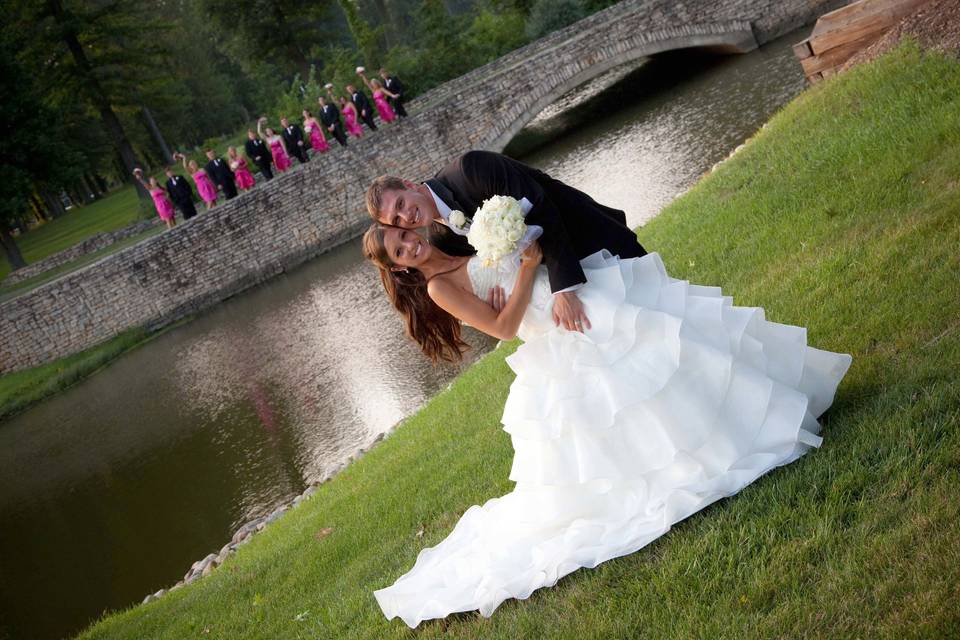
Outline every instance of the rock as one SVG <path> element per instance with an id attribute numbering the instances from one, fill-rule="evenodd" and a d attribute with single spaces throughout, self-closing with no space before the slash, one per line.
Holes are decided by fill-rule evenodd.
<path id="1" fill-rule="evenodd" d="M 374 439 L 374 442 L 378 442 L 384 439 L 386 433 L 382 432 L 378 433 Z"/>
<path id="2" fill-rule="evenodd" d="M 229 542 L 223 546 L 219 552 L 218 557 L 224 558 L 230 553 L 234 551 L 234 546 L 232 542 Z"/>
<path id="3" fill-rule="evenodd" d="M 283 506 L 278 508 L 269 515 L 265 520 L 264 524 L 269 524 L 275 522 L 289 507 Z"/>
<path id="4" fill-rule="evenodd" d="M 156 595 L 155 597 L 154 594 L 150 594 L 146 596 L 142 602 L 142 604 L 146 604 L 156 599 Z"/>

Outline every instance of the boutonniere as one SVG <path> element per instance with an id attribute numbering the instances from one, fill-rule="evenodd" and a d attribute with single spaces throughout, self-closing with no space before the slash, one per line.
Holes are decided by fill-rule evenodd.
<path id="1" fill-rule="evenodd" d="M 458 210 L 452 210 L 449 215 L 448 222 L 455 229 L 463 231 L 468 227 L 468 221 L 464 213 Z"/>

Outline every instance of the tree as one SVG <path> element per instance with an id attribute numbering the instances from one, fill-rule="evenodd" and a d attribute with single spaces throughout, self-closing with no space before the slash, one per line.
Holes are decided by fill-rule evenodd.
<path id="1" fill-rule="evenodd" d="M 0 37 L 0 93 L 5 97 L 0 103 L 0 241 L 7 259 L 14 270 L 23 267 L 26 263 L 11 233 L 11 227 L 28 212 L 35 192 L 59 193 L 64 186 L 76 180 L 82 175 L 81 161 L 59 143 L 64 131 L 55 114 L 44 104 L 35 79 L 16 59 L 21 43 L 5 28 Z"/>

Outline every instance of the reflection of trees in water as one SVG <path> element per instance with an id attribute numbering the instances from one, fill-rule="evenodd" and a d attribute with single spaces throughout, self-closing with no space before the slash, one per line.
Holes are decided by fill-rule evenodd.
<path id="1" fill-rule="evenodd" d="M 322 476 L 415 409 L 459 371 L 459 366 L 434 367 L 403 334 L 403 325 L 385 297 L 373 272 L 357 259 L 315 281 L 253 317 L 224 312 L 222 324 L 185 346 L 176 361 L 185 399 L 211 425 L 223 447 L 275 448 L 304 483 Z M 237 432 L 244 418 L 258 425 L 259 440 L 240 445 L 247 439 Z M 488 349 L 492 342 L 480 336 L 468 362 Z"/>

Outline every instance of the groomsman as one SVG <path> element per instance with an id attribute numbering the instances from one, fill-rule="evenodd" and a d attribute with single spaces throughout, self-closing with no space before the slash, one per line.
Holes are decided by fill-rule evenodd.
<path id="1" fill-rule="evenodd" d="M 372 130 L 376 130 L 377 128 L 374 122 L 373 112 L 369 101 L 365 94 L 355 88 L 354 85 L 346 85 L 346 89 L 350 95 L 350 98 L 356 108 L 361 120 Z"/>
<path id="2" fill-rule="evenodd" d="M 307 155 L 302 130 L 299 125 L 290 123 L 284 116 L 281 120 L 282 130 L 281 134 L 287 150 L 288 154 L 296 157 L 301 164 L 308 162 L 309 159 Z"/>
<path id="3" fill-rule="evenodd" d="M 323 96 L 319 96 L 317 101 L 320 106 L 320 120 L 341 146 L 346 147 L 347 141 L 340 118 L 339 109 L 332 103 L 328 104 Z"/>
<path id="4" fill-rule="evenodd" d="M 237 195 L 234 173 L 230 168 L 228 163 L 221 158 L 217 157 L 213 150 L 207 150 L 206 155 L 208 159 L 205 169 L 207 174 L 223 191 L 227 199 L 231 199 Z"/>
<path id="5" fill-rule="evenodd" d="M 245 148 L 246 154 L 259 168 L 262 175 L 268 180 L 273 178 L 272 167 L 272 154 L 267 146 L 257 135 L 252 129 L 248 129 L 248 141 L 245 142 Z"/>
<path id="6" fill-rule="evenodd" d="M 193 191 L 188 181 L 185 177 L 175 174 L 171 166 L 166 166 L 165 172 L 168 179 L 164 185 L 171 199 L 178 209 L 182 212 L 185 221 L 197 215 L 197 211 L 194 204 Z"/>
<path id="7" fill-rule="evenodd" d="M 396 94 L 397 98 L 388 97 L 388 101 L 399 117 L 406 117 L 407 113 L 403 105 L 403 99 L 404 87 L 398 78 L 389 74 L 385 68 L 381 68 L 379 73 L 384 82 L 385 88 L 391 93 Z"/>

